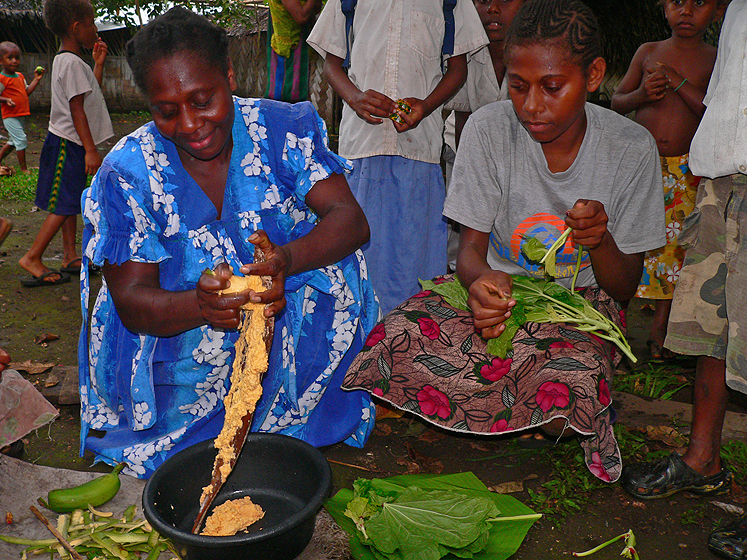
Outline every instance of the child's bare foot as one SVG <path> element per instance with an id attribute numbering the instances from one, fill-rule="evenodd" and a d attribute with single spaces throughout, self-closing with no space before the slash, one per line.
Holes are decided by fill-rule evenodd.
<path id="1" fill-rule="evenodd" d="M 13 226 L 12 222 L 4 218 L 0 217 L 0 248 L 3 244 L 3 243 L 10 233 Z"/>

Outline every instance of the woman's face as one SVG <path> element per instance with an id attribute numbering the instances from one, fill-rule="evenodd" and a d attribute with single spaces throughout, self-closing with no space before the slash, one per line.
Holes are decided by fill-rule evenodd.
<path id="1" fill-rule="evenodd" d="M 205 60 L 200 54 L 190 51 L 181 51 L 155 61 L 151 64 L 146 83 L 146 93 L 154 122 L 161 134 L 175 144 L 182 157 L 186 154 L 190 157 L 202 161 L 210 161 L 229 150 L 234 114 L 232 92 L 236 86 L 232 67 L 226 74 L 218 65 Z"/>
<path id="2" fill-rule="evenodd" d="M 587 93 L 596 89 L 604 74 L 605 65 L 603 59 L 596 59 L 587 71 L 561 47 L 550 44 L 531 44 L 511 47 L 508 55 L 506 76 L 508 80 L 509 94 L 520 122 L 536 141 L 544 144 L 561 142 L 568 138 L 571 142 L 586 130 L 585 106 Z"/>
<path id="3" fill-rule="evenodd" d="M 474 0 L 475 6 L 488 38 L 492 42 L 504 42 L 508 28 L 517 13 L 523 4 L 525 0 Z"/>

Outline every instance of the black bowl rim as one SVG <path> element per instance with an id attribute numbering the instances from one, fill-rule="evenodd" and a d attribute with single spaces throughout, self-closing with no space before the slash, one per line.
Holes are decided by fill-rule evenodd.
<path id="1" fill-rule="evenodd" d="M 322 490 L 307 504 L 300 510 L 282 522 L 265 531 L 253 533 L 242 533 L 230 536 L 207 536 L 183 531 L 163 521 L 152 510 L 154 487 L 154 481 L 159 468 L 179 456 L 200 447 L 212 447 L 214 440 L 205 440 L 182 450 L 168 459 L 160 466 L 156 470 L 146 483 L 142 497 L 144 515 L 153 528 L 165 537 L 171 538 L 189 546 L 246 545 L 276 537 L 299 526 L 319 511 L 331 492 L 332 486 L 332 473 L 328 462 L 318 449 L 305 441 L 282 434 L 257 432 L 248 434 L 247 441 L 258 439 L 282 439 L 304 450 L 312 456 L 317 455 L 321 459 L 320 464 L 323 468 Z M 175 539 L 174 534 L 178 535 Z"/>

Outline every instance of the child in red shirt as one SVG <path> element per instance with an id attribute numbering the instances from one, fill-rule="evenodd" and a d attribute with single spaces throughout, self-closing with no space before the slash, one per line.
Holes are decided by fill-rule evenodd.
<path id="1" fill-rule="evenodd" d="M 23 74 L 17 72 L 20 65 L 21 49 L 14 43 L 6 41 L 0 44 L 0 63 L 2 67 L 0 74 L 0 101 L 3 123 L 9 135 L 9 140 L 0 151 L 0 162 L 15 149 L 17 154 L 20 168 L 22 172 L 28 172 L 25 155 L 25 150 L 27 146 L 27 139 L 24 129 L 24 121 L 26 116 L 30 115 L 29 96 L 36 88 L 44 72 L 44 68 L 38 68 L 31 83 L 27 84 Z"/>

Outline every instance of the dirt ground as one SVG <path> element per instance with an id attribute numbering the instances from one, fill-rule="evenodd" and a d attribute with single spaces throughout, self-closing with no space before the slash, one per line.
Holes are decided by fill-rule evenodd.
<path id="1" fill-rule="evenodd" d="M 571 552 L 584 550 L 631 529 L 636 533 L 641 560 L 678 559 L 698 560 L 714 558 L 705 547 L 708 534 L 720 524 L 733 518 L 714 503 L 718 501 L 741 505 L 745 495 L 737 485 L 731 494 L 708 500 L 683 493 L 667 499 L 642 503 L 631 499 L 617 483 L 583 488 L 581 479 L 574 479 L 579 487 L 568 486 L 566 499 L 582 498 L 580 508 L 566 515 L 551 511 L 532 527 L 515 560 L 551 560 L 571 557 Z M 333 469 L 335 490 L 349 486 L 356 477 L 384 477 L 407 472 L 473 472 L 489 487 L 512 482 L 516 498 L 531 506 L 533 496 L 547 491 L 544 485 L 557 479 L 559 457 L 568 458 L 579 443 L 572 441 L 558 444 L 555 449 L 521 450 L 513 438 L 504 436 L 482 437 L 456 436 L 430 427 L 411 417 L 381 419 L 365 448 L 358 450 L 339 444 L 324 451 Z M 9 351 L 14 362 L 30 361 L 52 364 L 52 380 L 49 372 L 29 376 L 45 394 L 54 394 L 66 369 L 76 367 L 76 350 L 80 319 L 79 285 L 74 281 L 64 285 L 31 289 L 22 287 L 18 279 L 26 274 L 16 263 L 34 238 L 45 213 L 33 211 L 33 203 L 0 200 L 0 214 L 14 221 L 14 230 L 0 250 L 0 346 Z M 100 465 L 91 466 L 91 457 L 78 457 L 78 405 L 60 405 L 60 417 L 52 424 L 27 437 L 25 459 L 38 464 L 82 470 L 110 470 Z M 629 316 L 629 339 L 637 356 L 648 358 L 645 342 L 650 314 L 635 300 Z M 31 166 L 36 166 L 46 128 L 46 116 L 38 115 L 31 120 L 27 157 Z M 114 116 L 117 137 L 134 129 L 139 124 L 133 116 Z M 55 239 L 44 257 L 49 267 L 60 266 L 61 240 Z M 591 557 L 600 560 L 618 558 L 623 545 L 615 544 Z M 737 396 L 730 408 L 741 413 L 747 409 Z M 692 379 L 692 362 L 685 362 L 684 377 Z M 91 291 L 95 294 L 101 279 L 96 278 Z M 36 337 L 57 338 L 39 344 Z M 683 391 L 677 398 L 687 400 L 689 391 Z M 14 154 L 5 163 L 15 164 Z"/>

